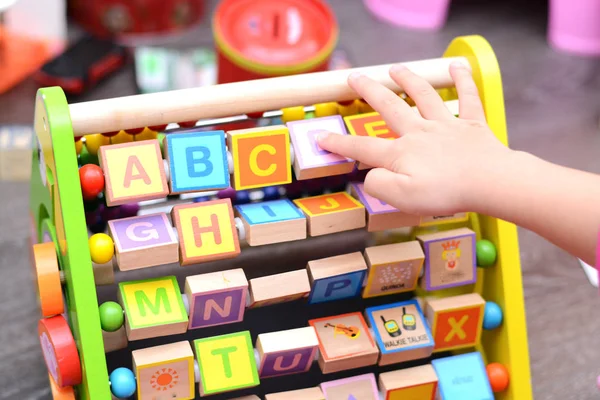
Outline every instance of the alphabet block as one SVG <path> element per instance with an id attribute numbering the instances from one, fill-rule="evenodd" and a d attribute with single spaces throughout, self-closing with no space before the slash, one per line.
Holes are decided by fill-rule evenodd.
<path id="1" fill-rule="evenodd" d="M 367 271 L 367 266 L 361 252 L 356 252 L 348 254 L 321 259 L 308 262 L 307 268 L 309 275 L 312 289 L 308 301 L 311 304 L 326 302 L 359 296 L 361 292 L 365 275 Z"/>
<path id="2" fill-rule="evenodd" d="M 228 131 L 228 146 L 234 161 L 233 186 L 235 190 L 242 190 L 291 183 L 291 165 L 290 146 L 288 129 L 282 125 Z"/>
<path id="3" fill-rule="evenodd" d="M 378 400 L 380 399 L 374 373 L 366 374 L 322 383 L 320 387 L 324 395 L 326 400 Z"/>
<path id="4" fill-rule="evenodd" d="M 425 257 L 420 245 L 417 241 L 411 241 L 371 247 L 365 249 L 365 257 L 369 270 L 368 280 L 363 293 L 363 297 L 366 298 L 405 292 L 415 290 L 420 272 L 422 268 Z"/>
<path id="5" fill-rule="evenodd" d="M 199 367 L 200 375 L 199 390 L 202 397 L 213 394 L 257 386 L 260 384 L 250 335 L 248 331 L 241 332 L 194 340 L 194 346 Z"/>
<path id="6" fill-rule="evenodd" d="M 180 258 L 182 266 L 204 262 L 235 257 L 240 253 L 239 241 L 230 199 L 222 199 L 205 202 L 173 206 L 172 213 L 172 218 L 177 229 L 180 242 Z"/>
<path id="7" fill-rule="evenodd" d="M 383 395 L 385 400 L 435 400 L 436 398 L 438 383 L 438 379 L 434 369 L 430 364 L 420 366 L 382 373 L 379 376 L 379 387 Z"/>
<path id="8" fill-rule="evenodd" d="M 396 139 L 400 136 L 389 129 L 389 128 L 379 113 L 375 112 L 360 114 L 343 117 L 349 132 L 351 135 L 373 137 L 392 140 Z M 359 170 L 370 169 L 372 167 L 360 162 L 358 168 Z"/>
<path id="9" fill-rule="evenodd" d="M 262 378 L 267 378 L 292 374 L 306 372 L 310 369 L 314 360 L 318 346 L 318 340 L 315 331 L 313 327 L 306 327 L 302 328 L 294 329 L 283 331 L 259 334 L 256 343 L 256 347 L 259 357 L 259 376 Z"/>
<path id="10" fill-rule="evenodd" d="M 174 276 L 169 276 L 144 280 L 119 283 L 119 290 L 118 294 L 119 300 L 125 312 L 125 324 L 129 341 L 185 333 L 188 323 L 188 317 L 177 281 Z"/>
<path id="11" fill-rule="evenodd" d="M 425 322 L 421 309 L 416 300 L 409 301 L 367 308 L 365 312 L 370 325 L 372 329 L 381 354 L 379 366 L 394 364 L 429 357 L 432 353 L 434 345 L 434 340 L 429 327 Z"/>
<path id="12" fill-rule="evenodd" d="M 307 234 L 306 216 L 288 199 L 278 200 L 256 203 L 240 205 L 235 207 L 236 216 L 240 217 L 244 225 L 247 243 L 251 246 L 256 246 L 305 239 Z"/>
<path id="13" fill-rule="evenodd" d="M 434 352 L 460 349 L 474 346 L 479 343 L 482 329 L 485 304 L 484 300 L 478 293 L 470 293 L 470 294 L 434 299 L 430 299 L 427 303 L 426 314 L 434 337 L 435 343 Z"/>
<path id="14" fill-rule="evenodd" d="M 137 142 L 133 142 L 100 147 L 100 152 L 99 162 L 105 176 L 105 198 L 108 206 L 113 206 L 139 201 L 163 198 L 169 193 L 159 143 L 156 139 Z"/>
<path id="15" fill-rule="evenodd" d="M 327 132 L 335 134 L 348 135 L 342 116 L 336 115 L 334 116 L 308 119 L 290 122 L 286 124 L 288 128 L 294 151 L 295 158 L 293 165 L 296 179 L 301 180 L 351 173 L 354 167 L 354 160 L 334 154 L 320 148 L 316 142 L 316 138 L 320 133 Z"/>
<path id="16" fill-rule="evenodd" d="M 163 143 L 170 170 L 170 185 L 171 193 L 180 193 L 224 189 L 229 187 L 230 182 L 224 131 L 212 131 L 208 132 L 190 132 L 166 135 Z"/>
<path id="17" fill-rule="evenodd" d="M 379 356 L 379 352 L 366 323 L 360 312 L 309 320 L 309 325 L 315 328 L 319 341 L 319 347 L 320 355 L 318 359 L 319 366 L 324 374 L 359 368 L 376 364 Z"/>
<path id="18" fill-rule="evenodd" d="M 250 303 L 250 307 L 254 308 L 286 302 L 298 300 L 307 296 L 310 291 L 310 286 L 307 271 L 304 269 L 252 279 L 249 282 L 251 296 Z"/>
<path id="19" fill-rule="evenodd" d="M 137 384 L 137 400 L 195 399 L 195 390 L 194 355 L 188 340 L 179 342 L 140 349 L 132 351 L 133 367 L 136 374 Z"/>
<path id="20" fill-rule="evenodd" d="M 453 223 L 466 222 L 468 219 L 468 213 L 464 212 L 460 212 L 455 214 L 442 216 L 422 216 L 420 221 L 419 226 L 423 227 Z"/>
<path id="21" fill-rule="evenodd" d="M 424 275 L 420 285 L 426 290 L 430 291 L 476 283 L 476 262 L 475 245 L 476 241 L 475 232 L 467 228 L 460 228 L 451 230 L 417 236 L 424 249 L 426 259 Z"/>
<path id="22" fill-rule="evenodd" d="M 185 293 L 188 299 L 190 311 L 189 316 L 189 329 L 193 329 L 238 322 L 243 320 L 248 289 L 248 284 L 243 269 L 228 270 L 186 277 Z"/>
<path id="23" fill-rule="evenodd" d="M 109 232 L 113 239 L 115 246 L 116 259 L 119 269 L 123 271 L 154 266 L 171 263 L 179 262 L 178 243 L 173 229 L 165 213 L 146 215 L 108 221 Z"/>
<path id="24" fill-rule="evenodd" d="M 337 192 L 339 193 L 328 194 L 298 199 L 293 202 L 301 209 L 308 219 L 308 230 L 310 236 L 319 236 L 344 231 L 361 228 L 365 226 L 365 209 L 362 204 L 345 192 Z"/>
<path id="25" fill-rule="evenodd" d="M 351 193 L 356 198 L 364 205 L 367 213 L 367 231 L 374 232 L 405 227 L 409 227 L 418 226 L 421 221 L 421 217 L 416 215 L 412 215 L 401 211 L 394 207 L 372 196 L 365 192 L 363 183 L 353 183 L 351 186 Z"/>
<path id="26" fill-rule="evenodd" d="M 432 363 L 439 380 L 439 396 L 445 400 L 460 400 L 468 398 L 487 399 L 494 399 L 494 395 L 488 378 L 482 357 L 479 352 L 474 352 L 433 360 Z"/>
<path id="27" fill-rule="evenodd" d="M 315 386 L 314 388 L 310 388 L 290 391 L 268 394 L 266 395 L 265 400 L 326 400 L 320 388 Z"/>

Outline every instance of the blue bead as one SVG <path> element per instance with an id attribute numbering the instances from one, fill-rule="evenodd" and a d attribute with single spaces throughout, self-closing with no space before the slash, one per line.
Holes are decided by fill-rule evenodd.
<path id="1" fill-rule="evenodd" d="M 248 191 L 237 191 L 236 193 L 235 204 L 239 205 L 240 204 L 246 204 L 250 202 L 250 199 Z"/>
<path id="2" fill-rule="evenodd" d="M 503 318 L 503 314 L 502 310 L 499 305 L 493 302 L 489 301 L 485 304 L 483 323 L 483 329 L 490 330 L 498 328 L 502 324 Z"/>
<path id="3" fill-rule="evenodd" d="M 111 373 L 109 377 L 111 385 L 111 390 L 114 396 L 121 398 L 127 398 L 131 396 L 135 393 L 136 389 L 136 382 L 135 377 L 132 371 L 127 368 L 122 367 L 116 369 Z"/>
<path id="4" fill-rule="evenodd" d="M 277 200 L 280 196 L 279 192 L 278 187 L 267 187 L 263 188 L 263 201 L 273 200 Z"/>
<path id="5" fill-rule="evenodd" d="M 195 197 L 193 200 L 194 203 L 198 203 L 205 202 L 211 200 L 211 197 L 209 196 L 198 196 L 200 197 Z"/>

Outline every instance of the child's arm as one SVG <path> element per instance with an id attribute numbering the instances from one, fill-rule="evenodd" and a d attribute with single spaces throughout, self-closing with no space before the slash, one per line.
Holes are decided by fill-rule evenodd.
<path id="1" fill-rule="evenodd" d="M 334 135 L 325 135 L 319 138 L 319 147 L 373 166 L 365 181 L 365 190 L 374 196 L 406 212 L 422 215 L 441 215 L 463 211 L 471 211 L 493 216 L 516 224 L 535 232 L 591 265 L 595 265 L 595 253 L 600 223 L 600 176 L 552 164 L 527 153 L 511 150 L 500 143 L 487 126 L 483 109 L 475 84 L 468 69 L 458 63 L 450 69 L 459 96 L 460 118 L 456 118 L 446 109 L 441 98 L 427 82 L 400 65 L 391 69 L 390 76 L 416 103 L 421 116 L 414 113 L 408 104 L 391 91 L 365 76 L 353 75 L 349 78 L 349 85 L 376 110 L 381 114 L 391 130 L 401 136 L 393 141 L 377 138 Z"/>

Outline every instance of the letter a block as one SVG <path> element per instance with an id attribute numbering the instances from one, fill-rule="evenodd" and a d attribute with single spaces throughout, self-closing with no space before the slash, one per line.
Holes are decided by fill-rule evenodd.
<path id="1" fill-rule="evenodd" d="M 230 182 L 224 131 L 211 131 L 209 132 L 189 132 L 177 134 L 170 134 L 165 137 L 164 142 L 165 151 L 170 170 L 170 183 L 171 193 L 180 193 L 224 189 L 229 187 Z"/>
<path id="2" fill-rule="evenodd" d="M 326 400 L 379 400 L 380 398 L 374 374 L 371 373 L 322 383 L 320 387 L 324 395 Z"/>
<path id="3" fill-rule="evenodd" d="M 115 242 L 116 257 L 119 269 L 123 271 L 179 262 L 178 245 L 175 233 L 165 213 L 146 215 L 108 221 L 109 232 Z"/>
<path id="4" fill-rule="evenodd" d="M 435 400 L 438 386 L 438 379 L 434 369 L 430 364 L 420 366 L 382 373 L 379 376 L 379 386 L 385 400 Z"/>
<path id="5" fill-rule="evenodd" d="M 325 302 L 360 296 L 362 286 L 367 270 L 367 266 L 361 252 L 356 252 L 348 254 L 326 258 L 318 260 L 309 261 L 307 267 L 311 283 L 312 290 L 308 300 L 310 304 L 320 303 Z"/>
<path id="6" fill-rule="evenodd" d="M 310 236 L 319 236 L 344 231 L 361 228 L 365 226 L 365 209 L 362 204 L 345 192 L 337 192 L 339 193 L 328 194 L 294 200 L 294 202 L 304 213 L 308 219 L 308 230 Z"/>
<path id="7" fill-rule="evenodd" d="M 258 386 L 260 384 L 249 330 L 241 332 L 194 340 L 194 346 L 198 362 L 200 375 L 199 390 L 202 397 L 214 394 Z"/>
<path id="8" fill-rule="evenodd" d="M 132 351 L 133 367 L 136 374 L 137 386 L 137 400 L 195 399 L 195 393 L 194 354 L 188 341 L 174 343 L 140 349 Z"/>
<path id="9" fill-rule="evenodd" d="M 134 142 L 100 147 L 100 153 L 99 162 L 105 176 L 105 197 L 107 206 L 113 206 L 146 200 L 163 198 L 169 193 L 159 144 L 158 140 L 145 140 L 147 141 Z"/>
<path id="10" fill-rule="evenodd" d="M 441 358 L 431 361 L 439 380 L 439 397 L 445 400 L 482 399 L 494 399 L 494 395 L 491 387 L 481 354 L 477 352 L 473 352 L 449 357 Z"/>
<path id="11" fill-rule="evenodd" d="M 194 329 L 243 321 L 248 289 L 248 284 L 243 269 L 228 270 L 186 277 L 185 293 L 190 306 L 189 329 Z"/>
<path id="12" fill-rule="evenodd" d="M 182 266 L 235 257 L 240 253 L 239 241 L 230 199 L 222 199 L 205 202 L 175 206 L 172 211 L 172 218 L 178 231 L 180 246 L 180 260 Z"/>
<path id="13" fill-rule="evenodd" d="M 187 311 L 184 306 L 179 286 L 174 276 L 119 283 L 119 290 L 118 294 L 119 300 L 125 312 L 125 321 L 128 339 L 131 341 L 149 338 L 179 334 L 186 332 L 188 321 Z"/>
<path id="14" fill-rule="evenodd" d="M 242 190 L 291 183 L 291 165 L 290 146 L 288 129 L 283 125 L 228 131 L 228 146 L 233 158 L 234 167 L 233 186 L 235 190 Z"/>
<path id="15" fill-rule="evenodd" d="M 350 134 L 356 136 L 374 137 L 391 140 L 396 139 L 399 137 L 395 132 L 391 131 L 379 113 L 375 112 L 367 113 L 343 117 Z M 370 169 L 372 167 L 360 162 L 358 168 L 359 170 Z"/>
<path id="16" fill-rule="evenodd" d="M 310 369 L 315 357 L 319 342 L 313 327 L 305 327 L 303 328 L 293 329 L 284 331 L 259 334 L 257 338 L 256 346 L 259 356 L 260 363 L 259 370 L 259 377 L 266 378 L 291 374 L 306 372 Z"/>

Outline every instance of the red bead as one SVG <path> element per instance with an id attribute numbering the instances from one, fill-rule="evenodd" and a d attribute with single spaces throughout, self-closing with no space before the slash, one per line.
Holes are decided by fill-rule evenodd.
<path id="1" fill-rule="evenodd" d="M 351 105 L 354 101 L 355 100 L 349 100 L 347 101 L 338 101 L 338 105 L 339 104 L 343 106 L 347 106 Z"/>
<path id="2" fill-rule="evenodd" d="M 86 164 L 79 169 L 79 173 L 83 196 L 84 200 L 92 200 L 96 198 L 104 189 L 104 177 L 102 169 L 98 166 L 94 164 Z"/>
<path id="3" fill-rule="evenodd" d="M 81 140 L 82 136 L 77 136 L 79 137 L 75 137 L 75 142 L 77 142 Z"/>
<path id="4" fill-rule="evenodd" d="M 264 112 L 260 111 L 261 112 L 252 112 L 247 114 L 248 117 L 254 119 L 258 119 L 263 117 Z"/>
<path id="5" fill-rule="evenodd" d="M 162 124 L 164 125 L 150 126 L 148 127 L 150 130 L 158 132 L 162 132 L 167 128 L 167 124 Z"/>
<path id="6" fill-rule="evenodd" d="M 141 133 L 146 128 L 142 127 L 140 128 L 126 129 L 125 132 L 131 135 L 133 135 Z"/>
<path id="7" fill-rule="evenodd" d="M 197 121 L 185 121 L 183 122 L 179 122 L 178 125 L 182 128 L 188 128 L 193 127 L 196 125 Z"/>
<path id="8" fill-rule="evenodd" d="M 114 131 L 112 132 L 106 132 L 101 134 L 106 137 L 111 137 L 115 136 L 121 132 L 119 131 Z"/>

